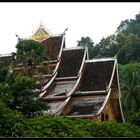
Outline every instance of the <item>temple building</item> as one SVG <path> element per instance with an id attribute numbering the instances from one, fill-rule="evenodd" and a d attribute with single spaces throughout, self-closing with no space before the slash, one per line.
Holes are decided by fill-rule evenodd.
<path id="1" fill-rule="evenodd" d="M 45 114 L 52 114 L 62 116 L 67 116 L 73 118 L 80 118 L 97 119 L 102 121 L 109 120 L 115 120 L 119 122 L 124 122 L 124 120 L 121 103 L 121 94 L 119 80 L 117 58 L 109 58 L 95 59 L 89 60 L 88 51 L 87 47 L 66 47 L 65 41 L 66 33 L 66 29 L 62 34 L 58 35 L 54 35 L 47 32 L 45 28 L 41 25 L 32 36 L 31 39 L 39 42 L 45 47 L 50 58 L 48 61 L 42 63 L 47 63 L 50 70 L 49 72 L 44 70 L 41 66 L 43 81 L 43 86 L 40 86 L 41 83 L 39 79 L 39 75 L 34 75 L 34 79 L 36 82 L 36 88 L 35 92 L 39 94 L 39 97 L 44 98 L 51 108 L 43 113 Z"/>

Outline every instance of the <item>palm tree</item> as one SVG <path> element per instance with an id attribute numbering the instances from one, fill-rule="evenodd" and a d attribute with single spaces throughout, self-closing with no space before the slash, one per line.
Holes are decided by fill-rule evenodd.
<path id="1" fill-rule="evenodd" d="M 126 120 L 128 115 L 131 111 L 133 113 L 139 111 L 140 107 L 140 85 L 139 81 L 140 83 L 140 78 L 138 72 L 133 69 L 135 68 L 131 65 L 130 64 L 127 68 L 126 70 L 125 68 L 125 73 L 123 73 L 123 78 L 122 78 L 123 80 L 121 84 L 122 96 L 122 103 L 124 111 L 124 115 L 126 116 Z"/>

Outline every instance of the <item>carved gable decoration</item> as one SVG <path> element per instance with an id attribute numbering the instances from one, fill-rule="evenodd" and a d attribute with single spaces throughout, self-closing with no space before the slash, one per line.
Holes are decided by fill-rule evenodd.
<path id="1" fill-rule="evenodd" d="M 37 31 L 32 37 L 33 40 L 41 42 L 42 41 L 48 38 L 49 36 L 50 38 L 50 34 L 45 31 L 42 27 L 39 27 L 39 29 Z"/>

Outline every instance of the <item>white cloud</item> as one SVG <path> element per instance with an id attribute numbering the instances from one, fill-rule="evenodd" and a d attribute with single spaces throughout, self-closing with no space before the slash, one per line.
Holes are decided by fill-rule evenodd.
<path id="1" fill-rule="evenodd" d="M 58 34 L 62 33 L 67 26 L 69 28 L 66 35 L 66 43 L 67 47 L 73 47 L 77 45 L 77 41 L 83 36 L 87 36 L 91 37 L 94 42 L 99 42 L 101 38 L 109 35 L 114 33 L 117 28 L 122 20 L 133 18 L 139 13 L 140 7 L 140 3 L 113 3 L 115 2 L 109 3 L 99 3 L 95 2 L 87 3 L 66 3 L 68 2 L 62 3 L 51 3 L 45 2 L 47 3 L 0 3 L 0 44 L 1 44 L 0 49 L 0 54 L 12 52 L 16 50 L 15 46 L 17 42 L 17 38 L 14 36 L 16 32 L 21 38 L 25 38 L 32 35 L 41 22 L 49 30 L 54 34 Z"/>

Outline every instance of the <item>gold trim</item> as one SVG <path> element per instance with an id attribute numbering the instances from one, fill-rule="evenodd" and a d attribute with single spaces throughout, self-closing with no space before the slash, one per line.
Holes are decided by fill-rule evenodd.
<path id="1" fill-rule="evenodd" d="M 33 40 L 41 42 L 42 41 L 48 38 L 50 35 L 43 30 L 44 29 L 38 28 L 40 29 L 36 32 L 37 33 L 33 35 L 32 38 Z"/>
<path id="2" fill-rule="evenodd" d="M 47 39 L 48 37 L 52 36 L 49 32 L 45 30 L 45 29 L 41 24 L 36 31 L 32 36 L 31 38 L 36 41 L 40 42 Z"/>

